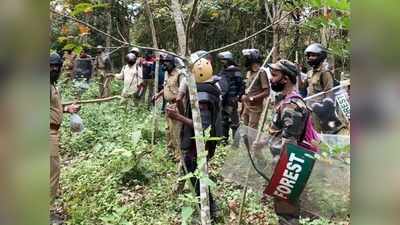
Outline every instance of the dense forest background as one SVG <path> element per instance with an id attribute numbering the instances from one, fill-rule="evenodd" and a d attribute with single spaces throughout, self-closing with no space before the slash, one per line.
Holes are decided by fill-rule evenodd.
<path id="1" fill-rule="evenodd" d="M 73 16 L 96 27 L 120 39 L 143 46 L 153 46 L 152 35 L 150 31 L 149 20 L 145 10 L 145 2 L 149 5 L 153 17 L 158 47 L 164 49 L 175 52 L 179 52 L 179 47 L 174 10 L 179 10 L 182 14 L 178 14 L 185 27 L 186 41 L 186 52 L 190 53 L 200 49 L 211 50 L 225 45 L 246 37 L 272 24 L 273 21 L 279 21 L 264 32 L 244 42 L 227 49 L 233 52 L 240 64 L 240 50 L 244 48 L 259 48 L 265 56 L 274 45 L 276 48 L 272 56 L 273 62 L 282 57 L 305 65 L 303 51 L 307 45 L 313 42 L 320 42 L 330 49 L 329 61 L 338 76 L 342 72 L 348 73 L 350 66 L 350 40 L 349 36 L 350 16 L 350 0 L 298 0 L 294 1 L 274 0 L 189 0 L 177 1 L 159 0 L 139 1 L 117 0 L 54 0 L 49 3 L 51 8 L 68 15 Z M 50 48 L 61 52 L 64 49 L 72 49 L 77 52 L 81 51 L 83 45 L 91 48 L 101 45 L 108 47 L 110 51 L 122 45 L 112 39 L 81 24 L 55 14 L 51 14 Z M 119 68 L 129 47 L 124 47 L 112 54 L 114 68 Z M 178 3 L 179 9 L 174 9 L 172 2 Z"/>

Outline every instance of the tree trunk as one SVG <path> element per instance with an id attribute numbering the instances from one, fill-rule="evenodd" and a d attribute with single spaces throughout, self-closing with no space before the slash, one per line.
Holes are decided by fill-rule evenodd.
<path id="1" fill-rule="evenodd" d="M 202 137 L 203 135 L 202 129 L 202 124 L 200 114 L 199 105 L 197 95 L 197 87 L 194 79 L 192 74 L 188 72 L 186 68 L 182 71 L 188 79 L 188 84 L 190 100 L 190 103 L 192 111 L 192 117 L 195 134 L 195 137 Z M 200 179 L 200 200 L 201 210 L 200 214 L 201 218 L 201 225 L 211 225 L 210 214 L 209 193 L 209 189 L 207 184 Z M 199 165 L 202 158 L 201 156 L 206 157 L 205 145 L 203 140 L 196 139 L 197 159 L 197 165 Z M 197 168 L 204 176 L 208 177 L 208 166 L 206 162 L 201 168 Z"/>
<path id="2" fill-rule="evenodd" d="M 186 67 L 182 70 L 188 80 L 188 85 L 190 101 L 192 113 L 192 117 L 195 135 L 197 137 L 203 137 L 203 131 L 200 114 L 199 105 L 197 97 L 197 89 L 196 84 L 194 78 L 191 73 L 189 73 Z M 176 27 L 179 46 L 180 54 L 181 56 L 185 56 L 186 52 L 186 35 L 184 26 L 182 18 L 182 13 L 180 5 L 178 0 L 171 0 L 172 4 L 173 15 L 175 22 Z M 200 179 L 200 203 L 201 209 L 200 213 L 202 225 L 211 225 L 210 214 L 209 196 L 209 192 L 208 185 Z M 197 161 L 197 165 L 200 166 L 201 157 L 205 152 L 205 145 L 203 140 L 196 139 Z M 206 163 L 200 168 L 196 168 L 204 174 L 204 176 L 208 177 L 208 168 Z M 190 64 L 189 69 L 193 66 Z"/>
<path id="3" fill-rule="evenodd" d="M 171 0 L 171 7 L 173 16 L 176 26 L 178 40 L 179 48 L 179 55 L 184 56 L 185 56 L 186 52 L 186 36 L 184 24 L 182 19 L 183 17 L 179 0 Z"/>
<path id="4" fill-rule="evenodd" d="M 272 55 L 272 62 L 274 63 L 278 61 L 279 55 L 279 24 L 278 26 L 277 24 L 272 26 L 273 36 L 273 43 L 274 51 Z"/>
<path id="5" fill-rule="evenodd" d="M 146 11 L 147 16 L 149 20 L 149 24 L 151 29 L 153 45 L 153 48 L 158 48 L 158 44 L 156 34 L 153 18 L 149 5 L 147 0 L 144 0 L 144 3 Z M 154 144 L 155 137 L 158 132 L 158 109 L 156 101 L 154 104 L 153 113 L 153 124 L 152 141 L 153 146 Z M 157 60 L 156 63 L 154 79 L 154 89 L 153 93 L 155 94 L 158 92 L 159 68 L 159 60 Z M 156 51 L 156 55 L 157 59 L 159 57 L 159 53 L 157 52 Z"/>
<path id="6" fill-rule="evenodd" d="M 111 10 L 108 10 L 107 13 L 107 33 L 110 34 L 112 33 L 112 19 Z M 106 36 L 106 46 L 108 50 L 110 49 L 111 45 L 111 37 Z M 113 73 L 114 71 L 113 63 L 111 59 L 111 54 L 110 57 L 110 61 L 109 59 L 110 65 L 110 69 Z M 107 4 L 108 3 L 112 8 L 112 0 L 108 0 Z"/>

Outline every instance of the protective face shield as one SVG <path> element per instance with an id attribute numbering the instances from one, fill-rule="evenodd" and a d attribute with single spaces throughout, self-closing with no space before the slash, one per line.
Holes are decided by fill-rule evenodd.
<path id="1" fill-rule="evenodd" d="M 212 77 L 213 71 L 211 64 L 208 59 L 200 58 L 193 66 L 192 70 L 192 74 L 195 76 L 195 79 L 197 83 L 202 83 L 208 80 Z"/>
<path id="2" fill-rule="evenodd" d="M 52 84 L 56 83 L 60 75 L 62 64 L 62 60 L 60 56 L 56 53 L 51 53 L 49 60 L 50 68 L 50 83 Z"/>
<path id="3" fill-rule="evenodd" d="M 314 68 L 318 66 L 326 59 L 327 55 L 327 51 L 321 44 L 317 43 L 313 43 L 306 48 L 304 53 L 305 53 L 307 59 L 307 63 L 312 67 Z"/>
<path id="4" fill-rule="evenodd" d="M 135 64 L 137 58 L 135 54 L 131 53 L 128 53 L 126 56 L 126 60 L 129 65 L 131 65 Z"/>

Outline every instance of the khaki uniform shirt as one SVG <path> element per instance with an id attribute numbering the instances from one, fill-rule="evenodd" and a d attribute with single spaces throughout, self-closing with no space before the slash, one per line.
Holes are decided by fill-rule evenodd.
<path id="1" fill-rule="evenodd" d="M 61 96 L 58 90 L 54 85 L 50 85 L 50 124 L 60 125 L 62 121 L 63 113 L 63 109 L 61 101 Z"/>
<path id="2" fill-rule="evenodd" d="M 73 53 L 70 54 L 66 53 L 63 56 L 64 60 L 63 65 L 63 70 L 72 70 L 73 68 L 74 61 L 76 57 L 77 56 Z"/>
<path id="3" fill-rule="evenodd" d="M 267 97 L 269 94 L 270 87 L 267 73 L 262 69 L 261 73 L 260 71 L 258 78 L 257 76 L 257 72 L 248 71 L 246 75 L 246 91 L 248 90 L 248 93 L 247 93 L 249 97 L 254 96 L 260 94 L 263 90 L 264 89 L 268 89 Z M 246 108 L 250 111 L 256 112 L 260 112 L 262 111 L 263 99 L 261 99 L 257 101 L 249 104 L 246 104 Z M 252 83 L 254 79 L 255 81 L 253 85 L 249 91 L 248 89 Z"/>
<path id="4" fill-rule="evenodd" d="M 333 80 L 332 75 L 328 68 L 328 64 L 326 63 L 322 63 L 321 66 L 315 69 L 308 71 L 307 75 L 308 95 L 310 96 L 318 93 L 326 91 L 332 88 L 333 88 Z"/>
<path id="5" fill-rule="evenodd" d="M 175 99 L 177 96 L 180 90 L 182 85 L 184 85 L 184 78 L 183 74 L 180 74 L 179 70 L 175 69 L 170 73 L 166 73 L 165 75 L 164 88 L 164 98 L 169 102 Z"/>

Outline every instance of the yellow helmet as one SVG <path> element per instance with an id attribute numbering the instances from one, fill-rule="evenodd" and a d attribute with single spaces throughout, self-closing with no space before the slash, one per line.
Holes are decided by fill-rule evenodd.
<path id="1" fill-rule="evenodd" d="M 192 69 L 192 73 L 194 76 L 197 84 L 198 83 L 202 83 L 208 80 L 212 77 L 213 73 L 213 70 L 210 61 L 204 58 L 201 58 L 194 64 Z"/>

